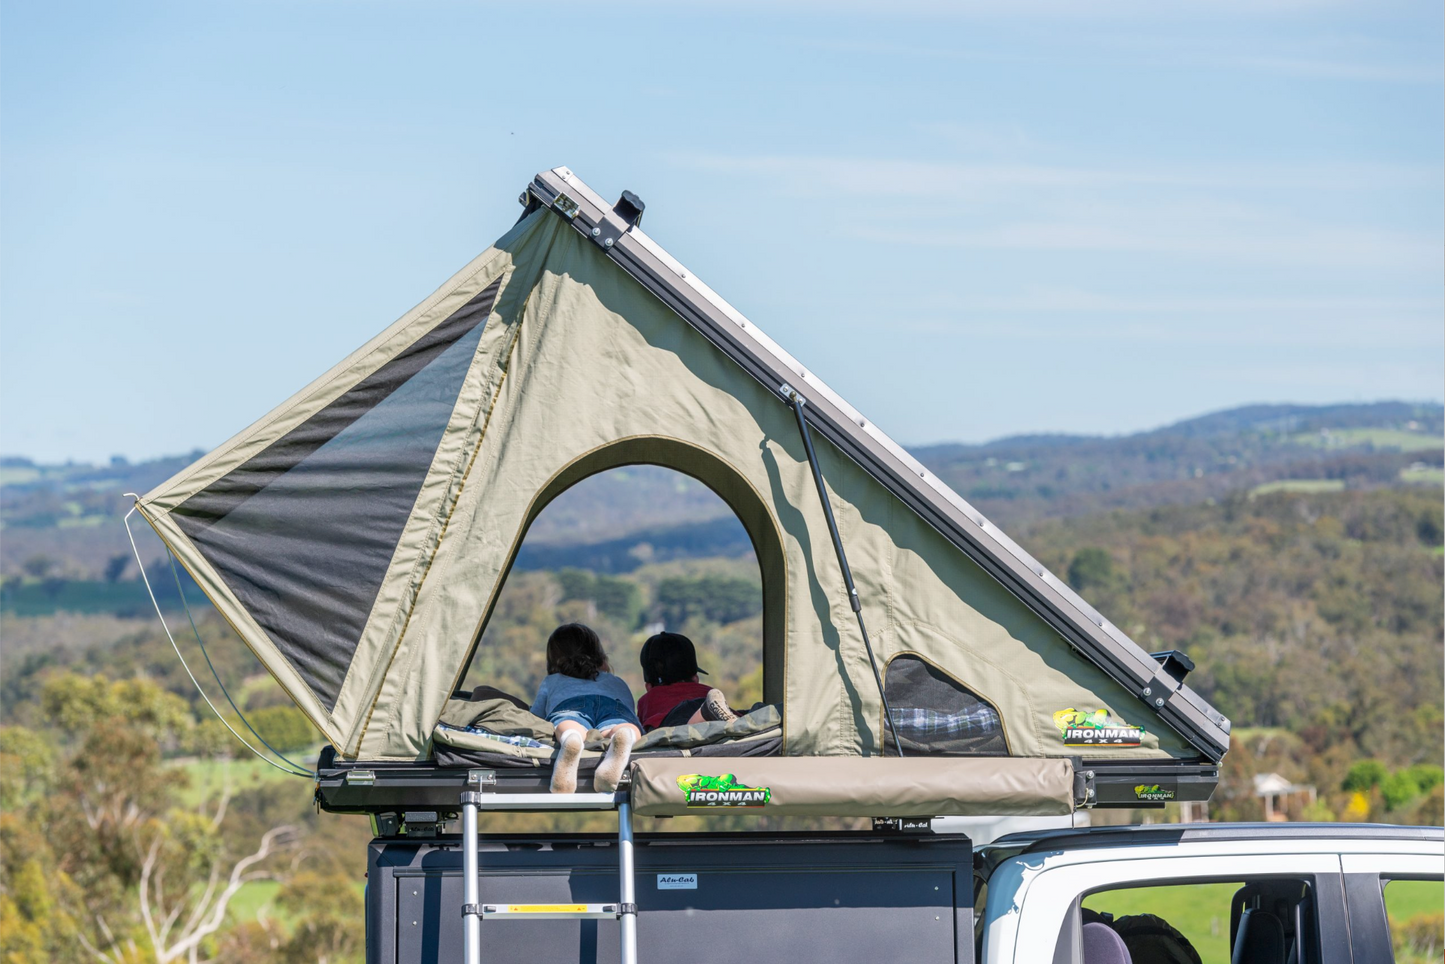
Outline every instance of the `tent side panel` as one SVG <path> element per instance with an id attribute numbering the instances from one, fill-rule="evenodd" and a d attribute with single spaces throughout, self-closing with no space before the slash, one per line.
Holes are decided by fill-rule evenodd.
<path id="1" fill-rule="evenodd" d="M 328 709 L 333 707 L 381 584 L 451 416 L 500 285 L 497 281 L 360 383 L 241 466 L 174 509 L 171 514 Z"/>
<path id="2" fill-rule="evenodd" d="M 435 438 L 454 411 L 458 388 L 484 331 L 496 289 L 482 292 L 483 285 L 499 279 L 508 259 L 495 246 L 479 256 L 413 310 L 275 410 L 139 500 L 138 508 L 236 631 L 320 731 L 340 746 L 353 721 L 333 711 L 336 681 L 347 674 L 355 636 L 330 646 L 331 665 L 307 667 L 293 645 L 289 656 L 261 623 L 285 608 L 287 587 L 275 575 L 289 566 L 302 593 L 313 592 L 313 616 L 337 601 L 319 598 L 318 577 L 334 581 L 337 595 L 351 595 L 347 616 L 355 628 L 355 610 L 365 616 L 376 587 L 348 579 L 328 551 L 356 552 L 350 540 L 318 533 L 317 521 L 337 517 L 337 503 L 351 503 L 346 525 L 357 528 L 357 517 L 382 508 L 379 526 L 391 526 L 390 544 L 371 531 L 363 565 L 385 565 L 396 549 L 396 527 L 405 525 L 436 449 Z M 255 528 L 268 530 L 246 551 L 225 528 L 251 512 Z M 552 220 L 534 216 L 517 225 L 499 244 L 512 240 Z M 234 590 L 238 572 L 251 576 L 244 601 Z M 313 570 L 295 559 L 322 552 Z M 214 485 L 192 505 L 193 513 L 173 512 Z M 275 558 L 289 549 L 298 550 L 293 558 Z M 260 512 L 269 498 L 276 513 Z M 279 443 L 271 463 L 264 454 Z"/>
<path id="3" fill-rule="evenodd" d="M 167 514 L 154 514 L 143 502 L 138 504 L 139 511 L 231 627 L 255 654 L 264 667 L 299 708 L 329 742 L 337 743 L 342 733 L 327 708 L 323 706 L 293 666 L 234 596 L 203 555 L 199 553 Z"/>
<path id="4" fill-rule="evenodd" d="M 423 587 L 440 579 L 436 554 L 457 518 L 457 503 L 465 491 L 478 492 L 479 483 L 472 473 L 479 447 L 488 430 L 500 387 L 505 381 L 518 330 L 517 321 L 529 302 L 553 239 L 562 227 L 554 216 L 531 221 L 530 230 L 499 242 L 506 259 L 497 263 L 503 285 L 454 415 L 388 571 L 339 700 L 338 709 L 351 723 L 346 741 L 337 747 L 354 758 L 368 732 L 374 733 L 398 712 L 394 702 L 415 700 L 417 685 L 404 680 L 448 678 L 447 695 L 460 680 L 458 667 L 446 653 L 405 651 L 405 641 L 412 628 Z M 461 592 L 471 592 L 473 575 L 462 575 Z M 475 279 L 475 285 L 488 284 L 489 275 Z"/>

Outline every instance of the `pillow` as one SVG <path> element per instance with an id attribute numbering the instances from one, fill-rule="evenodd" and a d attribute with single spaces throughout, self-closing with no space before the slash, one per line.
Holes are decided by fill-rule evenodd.
<path id="1" fill-rule="evenodd" d="M 634 748 L 639 751 L 660 748 L 692 748 L 750 736 L 780 727 L 783 718 L 777 705 L 766 704 L 730 722 L 717 721 L 694 723 L 655 729 L 644 735 Z"/>
<path id="2" fill-rule="evenodd" d="M 503 697 L 476 701 L 449 699 L 438 721 L 457 728 L 478 727 L 503 736 L 524 736 L 549 742 L 553 741 L 554 727 L 548 721 L 534 715 L 527 710 L 518 707 L 510 700 Z"/>

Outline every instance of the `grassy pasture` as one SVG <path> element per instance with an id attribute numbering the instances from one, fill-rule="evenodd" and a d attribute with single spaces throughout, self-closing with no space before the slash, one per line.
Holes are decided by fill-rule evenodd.
<path id="1" fill-rule="evenodd" d="M 1303 433 L 1290 437 L 1293 443 L 1312 447 L 1333 449 L 1368 446 L 1378 449 L 1393 449 L 1407 452 L 1437 450 L 1445 446 L 1445 440 L 1438 436 L 1425 433 L 1386 428 L 1351 428 L 1330 430 L 1326 432 Z"/>
<path id="2" fill-rule="evenodd" d="M 182 806 L 197 807 L 204 801 L 214 800 L 222 794 L 228 782 L 233 792 L 238 792 L 272 782 L 303 779 L 282 772 L 247 753 L 244 759 L 189 759 L 176 762 L 190 777 L 189 785 L 181 794 Z M 295 761 L 309 767 L 314 765 L 317 753 L 316 747 L 288 755 Z M 253 736 L 241 729 L 242 733 L 255 744 Z"/>
<path id="3" fill-rule="evenodd" d="M 1414 484 L 1440 486 L 1445 485 L 1445 469 L 1431 466 L 1413 466 L 1405 468 L 1400 471 L 1400 480 L 1407 484 Z"/>
<path id="4" fill-rule="evenodd" d="M 1250 492 L 1251 497 L 1280 492 L 1315 494 L 1343 491 L 1345 487 L 1345 481 L 1337 479 L 1287 479 L 1263 484 L 1255 487 Z"/>

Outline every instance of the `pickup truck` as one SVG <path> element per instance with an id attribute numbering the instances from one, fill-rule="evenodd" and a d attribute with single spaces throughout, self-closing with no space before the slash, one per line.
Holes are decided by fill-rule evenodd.
<path id="1" fill-rule="evenodd" d="M 636 958 L 646 964 L 692 961 L 873 962 L 942 962 L 976 964 L 1387 964 L 1394 959 L 1389 908 L 1439 906 L 1445 846 L 1442 829 L 1372 825 L 1250 824 L 1156 825 L 1015 833 L 976 847 L 964 833 L 935 832 L 929 821 L 877 821 L 873 830 L 841 832 L 637 833 L 634 843 Z M 482 962 L 575 961 L 596 964 L 618 960 L 617 886 L 618 838 L 602 834 L 481 835 L 479 845 Z M 435 836 L 392 835 L 372 841 L 368 877 L 368 964 L 462 960 L 462 841 L 439 825 Z"/>
<path id="2" fill-rule="evenodd" d="M 978 849 L 975 858 L 976 946 L 980 964 L 1047 962 L 1054 964 L 1148 964 L 1191 960 L 1170 946 L 1175 938 L 1143 915 L 1150 913 L 1164 923 L 1181 907 L 1197 920 L 1203 907 L 1217 923 L 1213 936 L 1231 964 L 1381 964 L 1394 961 L 1387 906 L 1411 888 L 1431 896 L 1439 910 L 1445 843 L 1441 829 L 1369 825 L 1267 823 L 1104 828 L 1009 835 Z M 1123 917 L 1101 910 L 1114 902 L 1128 907 L 1135 924 L 1129 944 L 1116 935 L 1131 932 Z"/>

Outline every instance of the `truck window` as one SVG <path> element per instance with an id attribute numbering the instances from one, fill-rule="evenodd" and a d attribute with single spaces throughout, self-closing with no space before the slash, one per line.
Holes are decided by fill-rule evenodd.
<path id="1" fill-rule="evenodd" d="M 1301 880 L 1253 879 L 1121 888 L 1090 893 L 1081 901 L 1082 964 L 1092 964 L 1089 949 L 1107 942 L 1123 944 L 1133 964 L 1249 964 L 1282 960 L 1307 964 L 1319 961 L 1309 884 Z M 1118 936 L 1118 942 L 1099 928 L 1106 928 Z"/>
<path id="2" fill-rule="evenodd" d="M 1396 964 L 1439 964 L 1445 945 L 1445 888 L 1445 882 L 1434 880 L 1395 879 L 1385 882 L 1383 893 Z"/>

